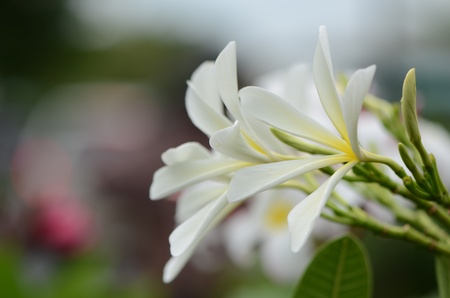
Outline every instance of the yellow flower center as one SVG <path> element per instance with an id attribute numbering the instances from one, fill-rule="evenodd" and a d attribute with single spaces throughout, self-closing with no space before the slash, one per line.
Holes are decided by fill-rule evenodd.
<path id="1" fill-rule="evenodd" d="M 266 225 L 269 230 L 278 230 L 286 228 L 287 224 L 287 217 L 293 206 L 290 202 L 282 201 L 275 201 L 270 205 L 268 209 L 265 217 L 265 221 Z"/>

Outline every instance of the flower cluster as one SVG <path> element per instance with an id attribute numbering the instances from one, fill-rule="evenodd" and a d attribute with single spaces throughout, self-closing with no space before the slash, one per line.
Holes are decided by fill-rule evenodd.
<path id="1" fill-rule="evenodd" d="M 358 139 L 358 126 L 359 116 L 374 76 L 375 66 L 359 69 L 343 83 L 335 80 L 326 30 L 321 26 L 312 69 L 315 88 L 322 107 L 328 119 L 322 124 L 304 108 L 302 98 L 309 95 L 303 89 L 295 96 L 282 97 L 263 88 L 252 86 L 238 89 L 235 43 L 229 43 L 214 62 L 204 62 L 192 75 L 186 95 L 186 108 L 192 122 L 209 137 L 211 150 L 195 142 L 186 143 L 163 153 L 162 158 L 165 166 L 155 172 L 149 195 L 154 201 L 181 191 L 177 201 L 176 220 L 178 225 L 169 237 L 171 257 L 165 268 L 163 280 L 168 283 L 174 279 L 191 257 L 198 245 L 211 230 L 247 199 L 263 192 L 275 189 L 291 188 L 306 194 L 303 199 L 291 205 L 286 213 L 290 237 L 290 247 L 293 252 L 298 252 L 306 242 L 318 217 L 323 213 L 325 206 L 331 207 L 336 217 L 324 215 L 338 222 L 369 227 L 373 230 L 381 229 L 377 221 L 370 219 L 360 210 L 353 208 L 343 209 L 336 205 L 351 206 L 348 202 L 333 193 L 339 182 L 343 179 L 367 182 L 376 182 L 398 193 L 398 189 L 393 190 L 395 184 L 376 167 L 369 167 L 373 163 L 387 164 L 401 179 L 408 180 L 405 171 L 392 160 L 375 154 L 362 148 Z M 296 77 L 299 81 L 293 85 L 303 86 L 301 71 Z M 277 200 L 276 196 L 267 195 L 272 200 Z M 330 176 L 323 179 L 322 171 Z M 335 197 L 336 203 L 329 199 Z"/>

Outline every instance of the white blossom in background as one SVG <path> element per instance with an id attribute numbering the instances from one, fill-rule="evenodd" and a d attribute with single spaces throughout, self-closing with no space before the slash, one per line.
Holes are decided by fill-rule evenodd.
<path id="1" fill-rule="evenodd" d="M 306 196 L 302 192 L 286 189 L 271 189 L 255 196 L 242 208 L 237 211 L 224 222 L 224 242 L 227 252 L 234 264 L 240 267 L 247 268 L 259 263 L 264 273 L 273 280 L 280 283 L 290 283 L 298 279 L 313 255 L 314 247 L 312 239 L 306 243 L 299 252 L 295 253 L 290 250 L 290 238 L 287 219 L 290 210 Z"/>

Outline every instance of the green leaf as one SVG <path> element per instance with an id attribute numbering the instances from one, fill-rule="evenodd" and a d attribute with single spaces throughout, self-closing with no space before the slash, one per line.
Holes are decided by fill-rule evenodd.
<path id="1" fill-rule="evenodd" d="M 371 278 L 372 276 L 367 252 L 361 242 L 353 236 L 346 235 L 342 237 L 327 243 L 319 249 L 314 258 L 309 265 L 299 283 L 294 293 L 293 298 L 363 298 L 371 297 Z"/>
<path id="2" fill-rule="evenodd" d="M 448 256 L 440 255 L 436 255 L 435 260 L 436 272 L 438 288 L 439 298 L 446 298 L 450 297 L 450 259 Z"/>

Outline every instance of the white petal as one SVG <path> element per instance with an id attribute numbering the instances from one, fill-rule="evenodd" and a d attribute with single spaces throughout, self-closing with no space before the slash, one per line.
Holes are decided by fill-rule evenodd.
<path id="1" fill-rule="evenodd" d="M 210 144 L 212 148 L 225 155 L 239 160 L 257 163 L 266 162 L 268 161 L 268 157 L 260 152 L 258 147 L 251 147 L 248 142 L 244 137 L 241 132 L 241 128 L 238 121 L 236 121 L 233 126 L 222 130 L 213 135 L 210 140 Z"/>
<path id="2" fill-rule="evenodd" d="M 236 202 L 249 197 L 257 193 L 271 188 L 296 177 L 305 173 L 328 166 L 348 161 L 348 157 L 341 155 L 334 155 L 330 156 L 314 156 L 303 159 L 277 162 L 247 167 L 237 171 L 233 176 L 228 193 L 228 200 L 231 202 Z"/>
<path id="3" fill-rule="evenodd" d="M 235 120 L 242 120 L 241 111 L 240 112 L 238 93 L 237 73 L 236 64 L 236 46 L 235 42 L 230 42 L 225 48 L 219 55 L 215 62 L 215 71 L 216 83 L 218 87 L 220 95 L 225 105 L 229 111 L 235 118 Z"/>
<path id="4" fill-rule="evenodd" d="M 232 123 L 225 115 L 214 110 L 207 104 L 203 98 L 192 84 L 188 81 L 188 89 L 186 95 L 186 109 L 191 120 L 195 126 L 208 136 L 210 136 L 219 130 L 220 130 L 231 125 Z"/>
<path id="5" fill-rule="evenodd" d="M 169 237 L 171 254 L 174 256 L 178 256 L 185 252 L 190 247 L 210 228 L 213 223 L 220 221 L 233 209 L 239 205 L 237 204 L 229 204 L 226 198 L 226 192 L 223 192 L 222 195 L 202 208 L 195 214 L 176 228 Z"/>
<path id="6" fill-rule="evenodd" d="M 225 247 L 229 256 L 234 263 L 239 266 L 244 268 L 248 268 L 255 262 L 255 249 L 259 242 L 260 238 L 261 223 L 258 221 L 262 218 L 256 218 L 246 209 L 241 209 L 229 216 L 224 224 L 224 229 Z"/>
<path id="7" fill-rule="evenodd" d="M 214 67 L 214 62 L 210 61 L 206 61 L 197 68 L 192 75 L 190 80 L 190 84 L 195 88 L 203 101 L 218 114 L 224 114 L 224 108 L 223 103 L 220 97 L 218 89 L 216 84 Z"/>
<path id="8" fill-rule="evenodd" d="M 208 179 L 232 172 L 241 167 L 248 165 L 248 164 L 242 162 L 225 159 L 206 159 L 200 160 L 188 161 L 160 168 L 154 174 L 153 181 L 150 190 L 150 197 L 154 200 L 163 198 L 186 187 Z"/>
<path id="9" fill-rule="evenodd" d="M 340 100 L 336 88 L 333 74 L 333 70 L 327 35 L 325 27 L 320 27 L 319 40 L 314 58 L 313 69 L 314 78 L 317 90 L 322 104 L 326 112 L 336 128 L 345 140 L 348 140 L 348 135 L 344 119 Z"/>
<path id="10" fill-rule="evenodd" d="M 215 228 L 219 222 L 239 205 L 233 204 L 228 204 L 216 218 L 214 218 L 200 234 L 196 236 L 194 240 L 185 251 L 177 256 L 173 256 L 166 264 L 164 268 L 163 280 L 166 283 L 172 282 L 184 267 L 194 253 L 196 248 L 199 244 L 211 230 Z"/>
<path id="11" fill-rule="evenodd" d="M 305 245 L 300 252 L 295 253 L 290 250 L 289 243 L 289 234 L 287 230 L 282 230 L 286 233 L 271 236 L 266 242 L 262 243 L 260 248 L 261 260 L 261 266 L 267 275 L 279 283 L 283 283 L 285 284 L 295 282 L 303 272 L 313 256 L 313 250 L 312 246 Z"/>
<path id="12" fill-rule="evenodd" d="M 198 143 L 194 142 L 187 142 L 175 148 L 171 148 L 167 150 L 163 153 L 161 157 L 165 165 L 170 165 L 186 161 L 193 160 L 205 159 L 211 156 L 210 151 L 202 145 Z"/>
<path id="13" fill-rule="evenodd" d="M 218 197 L 223 193 L 226 186 L 223 183 L 211 181 L 206 181 L 193 186 L 192 186 L 181 192 L 181 193 L 177 200 L 175 218 L 177 223 L 181 223 L 190 217 L 207 204 Z"/>
<path id="14" fill-rule="evenodd" d="M 224 114 L 223 104 L 216 84 L 214 66 L 214 62 L 204 62 L 193 74 L 190 81 L 188 81 L 188 89 L 186 93 L 186 107 L 189 117 L 196 126 L 207 135 L 210 136 L 217 131 L 231 125 L 232 123 Z"/>
<path id="15" fill-rule="evenodd" d="M 346 142 L 331 132 L 316 121 L 273 93 L 258 87 L 246 87 L 241 90 L 240 94 L 242 101 L 242 105 L 246 112 L 263 121 L 272 126 L 293 134 L 344 152 L 348 146 Z"/>
<path id="16" fill-rule="evenodd" d="M 337 184 L 343 177 L 358 161 L 351 161 L 338 170 L 325 182 L 317 189 L 305 199 L 292 209 L 288 216 L 288 222 L 291 235 L 291 250 L 295 252 L 299 251 L 310 235 L 314 222 L 319 216 L 329 197 Z"/>
<path id="17" fill-rule="evenodd" d="M 350 142 L 353 151 L 357 156 L 358 158 L 362 159 L 362 154 L 358 140 L 357 132 L 357 128 L 359 116 L 362 107 L 363 101 L 368 92 L 373 79 L 376 67 L 373 65 L 364 69 L 357 70 L 351 77 L 347 85 L 343 98 L 343 109 Z"/>
<path id="18" fill-rule="evenodd" d="M 190 248 L 182 254 L 176 257 L 171 257 L 164 267 L 163 276 L 163 282 L 165 283 L 169 283 L 173 281 L 178 275 L 190 259 L 192 256 L 195 250 L 196 246 L 193 246 Z"/>
<path id="19" fill-rule="evenodd" d="M 246 121 L 247 126 L 242 126 L 241 122 L 241 128 L 248 136 L 252 140 L 253 144 L 257 146 L 266 156 L 272 156 L 272 151 L 281 154 L 289 155 L 292 151 L 292 148 L 283 143 L 274 136 L 270 129 L 271 127 L 266 123 L 256 118 L 252 115 L 246 112 L 247 111 L 242 111 Z"/>

